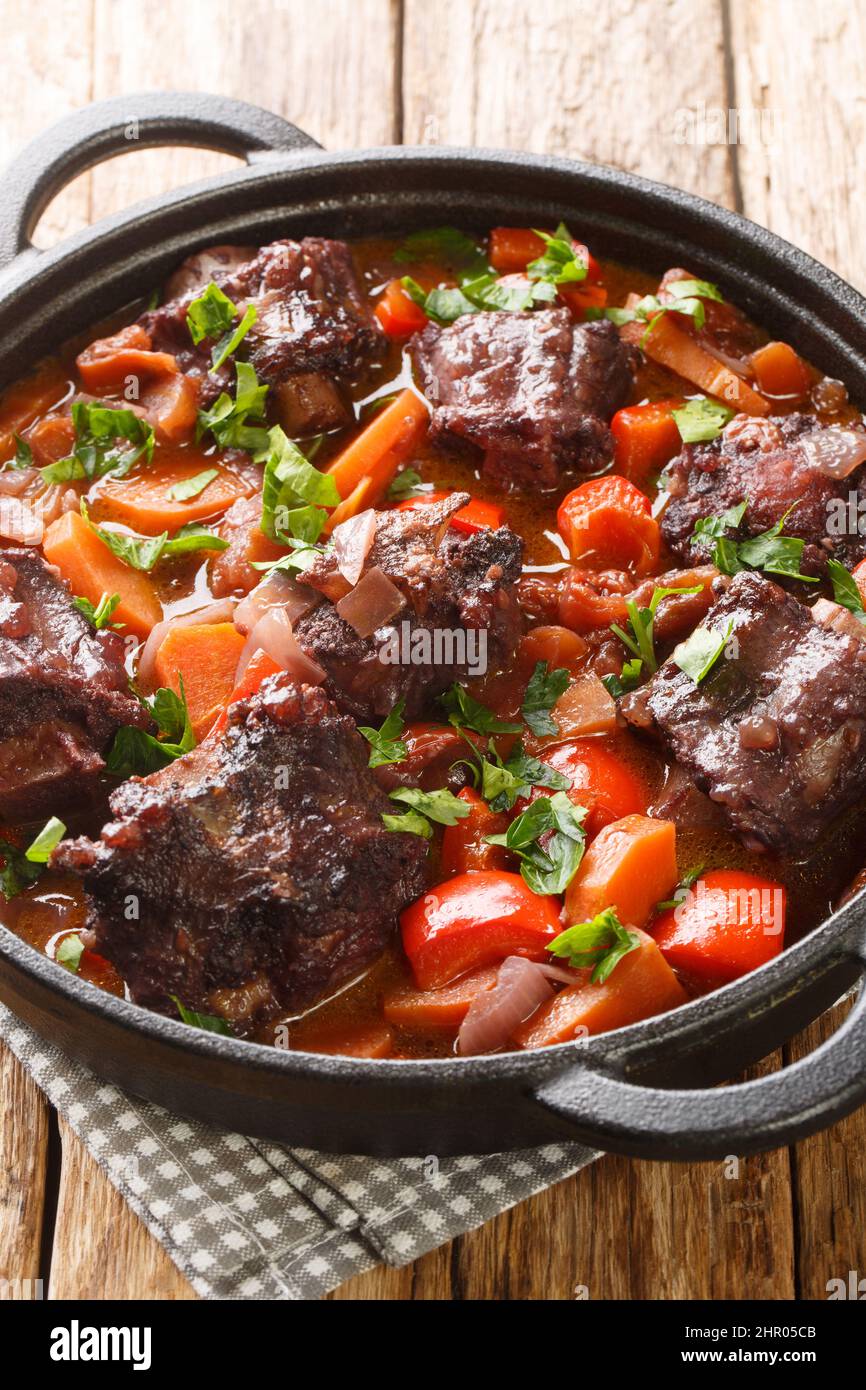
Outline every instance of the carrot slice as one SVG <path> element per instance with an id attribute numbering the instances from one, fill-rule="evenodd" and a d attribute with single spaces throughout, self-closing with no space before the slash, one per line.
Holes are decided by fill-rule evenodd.
<path id="1" fill-rule="evenodd" d="M 660 549 L 660 536 L 658 524 L 651 514 L 651 505 L 647 496 L 627 478 L 610 475 L 583 483 L 568 493 L 561 503 L 557 513 L 558 528 L 569 549 L 571 558 L 578 567 L 602 569 L 611 568 L 628 569 L 640 576 L 653 572 L 657 565 Z"/>
<path id="2" fill-rule="evenodd" d="M 384 1023 L 333 1025 L 326 1028 L 303 1027 L 292 1036 L 293 1047 L 300 1050 L 335 1055 L 342 1055 L 366 1058 L 380 1058 L 388 1056 L 392 1049 L 393 1037 L 391 1029 Z"/>
<path id="3" fill-rule="evenodd" d="M 31 374 L 8 388 L 0 398 L 0 461 L 5 461 L 14 455 L 16 447 L 14 437 L 63 398 L 69 384 L 64 370 L 55 361 L 48 361 Z"/>
<path id="4" fill-rule="evenodd" d="M 432 990 L 417 990 L 408 985 L 398 986 L 385 995 L 383 1011 L 388 1022 L 401 1027 L 420 1029 L 442 1029 L 456 1031 L 478 994 L 493 987 L 496 982 L 499 964 L 475 970 L 443 988 Z"/>
<path id="5" fill-rule="evenodd" d="M 613 906 L 624 925 L 641 928 L 650 917 L 657 902 L 670 897 L 678 880 L 675 825 L 671 822 L 632 813 L 604 827 L 590 846 L 577 874 L 566 892 L 566 914 L 569 924 L 589 921 L 606 908 Z"/>
<path id="6" fill-rule="evenodd" d="M 683 407 L 684 401 L 681 397 L 654 401 L 641 405 L 625 407 L 614 415 L 610 426 L 615 445 L 615 466 L 621 474 L 639 487 L 643 487 L 651 473 L 665 464 L 682 450 L 682 440 L 672 410 Z"/>
<path id="7" fill-rule="evenodd" d="M 232 623 L 194 624 L 169 629 L 156 654 L 155 671 L 159 685 L 171 688 L 179 693 L 182 680 L 194 733 L 198 741 L 208 732 L 223 710 L 235 686 L 235 675 L 245 639 Z"/>
<path id="8" fill-rule="evenodd" d="M 579 972 L 584 978 L 582 982 L 568 987 L 543 1006 L 515 1032 L 514 1041 L 522 1048 L 542 1047 L 612 1030 L 669 1010 L 687 1002 L 688 996 L 653 940 L 639 930 L 640 945 L 623 957 L 603 984 L 592 984 L 589 970 Z"/>
<path id="9" fill-rule="evenodd" d="M 47 529 L 43 543 L 43 552 L 47 561 L 58 567 L 74 595 L 88 598 L 96 606 L 104 594 L 119 594 L 121 600 L 113 615 L 113 622 L 123 624 L 134 635 L 145 639 L 153 626 L 162 619 L 162 608 L 152 583 L 146 574 L 127 566 L 103 543 L 78 512 L 67 512 L 55 520 Z"/>
<path id="10" fill-rule="evenodd" d="M 673 322 L 675 314 L 665 313 L 655 316 L 648 332 L 641 323 L 626 325 L 622 335 L 631 340 L 637 338 L 646 356 L 673 371 L 708 394 L 717 398 L 736 410 L 755 415 L 766 415 L 771 409 L 770 402 L 753 390 L 739 376 L 713 356 Z"/>
<path id="11" fill-rule="evenodd" d="M 227 712 L 229 707 L 236 702 L 248 698 L 257 692 L 266 677 L 282 672 L 283 668 L 263 650 L 259 649 L 252 656 L 241 679 L 231 691 L 210 731 L 213 735 L 220 733 L 227 723 Z"/>
<path id="12" fill-rule="evenodd" d="M 750 358 L 758 385 L 763 393 L 776 397 L 801 397 L 808 392 L 812 384 L 812 375 L 807 365 L 791 346 L 784 342 L 773 341 L 754 352 Z"/>
<path id="13" fill-rule="evenodd" d="M 427 428 L 429 413 L 426 404 L 414 391 L 407 388 L 389 405 L 380 410 L 365 428 L 329 466 L 326 471 L 334 478 L 341 498 L 346 501 L 364 479 L 372 482 L 368 505 L 384 496 L 400 465 L 417 445 Z"/>
<path id="14" fill-rule="evenodd" d="M 164 446 L 157 449 L 152 468 L 118 481 L 107 480 L 99 484 L 93 495 L 110 508 L 111 516 L 141 534 L 158 535 L 166 530 L 174 531 L 189 522 L 220 515 L 239 497 L 250 497 L 254 487 L 197 449 Z M 172 500 L 169 492 L 203 473 L 213 471 L 217 474 L 203 489 L 187 500 Z"/>

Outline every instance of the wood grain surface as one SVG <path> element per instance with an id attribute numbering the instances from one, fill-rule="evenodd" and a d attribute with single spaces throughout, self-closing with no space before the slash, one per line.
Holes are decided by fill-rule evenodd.
<path id="1" fill-rule="evenodd" d="M 862 288 L 866 286 L 866 252 L 859 218 L 866 202 L 858 172 L 866 128 L 866 9 L 840 0 L 585 0 L 547 0 L 544 5 L 488 0 L 252 0 L 240 8 L 231 0 L 65 0 L 27 10 L 12 0 L 0 0 L 6 56 L 0 163 L 51 122 L 93 99 L 118 95 L 146 90 L 201 89 L 244 98 L 279 111 L 332 149 L 393 142 L 481 144 L 572 155 L 643 173 L 736 207 L 812 252 Z M 770 1155 L 701 1165 L 641 1164 L 612 1156 L 404 1269 L 376 1269 L 336 1290 L 332 1299 L 824 1298 L 828 1280 L 866 1269 L 866 1110 L 821 1135 Z M 194 1294 L 69 1129 L 58 1125 L 35 1086 L 0 1044 L 0 1298 L 33 1296 L 25 1281 L 40 1279 L 51 1298 L 190 1298 Z M 64 189 L 42 219 L 36 240 L 47 245 L 102 214 L 231 165 L 227 156 L 192 150 L 132 151 Z M 804 1054 L 838 1026 L 842 1005 L 762 1066 L 771 1069 Z"/>

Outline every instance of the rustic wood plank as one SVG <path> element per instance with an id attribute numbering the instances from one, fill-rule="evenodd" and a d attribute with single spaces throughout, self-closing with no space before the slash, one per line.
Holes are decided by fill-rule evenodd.
<path id="1" fill-rule="evenodd" d="M 734 49 L 734 105 L 745 110 L 762 107 L 768 114 L 755 135 L 737 146 L 737 160 L 745 210 L 752 217 L 831 265 L 860 288 L 866 288 L 866 253 L 858 210 L 863 206 L 858 177 L 866 131 L 863 72 L 866 68 L 866 10 L 845 0 L 825 0 L 819 5 L 806 0 L 731 0 L 731 30 Z"/>
<path id="2" fill-rule="evenodd" d="M 521 0 L 476 0 L 456 5 L 405 0 L 403 79 L 404 137 L 408 143 L 487 145 L 565 154 L 609 164 L 694 189 L 719 202 L 730 203 L 735 195 L 729 150 L 725 146 L 683 143 L 690 115 L 705 106 L 727 106 L 722 15 L 718 0 L 658 0 L 652 4 L 631 0 L 549 0 L 543 5 L 527 5 Z"/>
<path id="3" fill-rule="evenodd" d="M 53 1299 L 140 1299 L 183 1300 L 197 1297 L 190 1286 L 108 1180 L 73 1131 L 62 1120 L 60 1126 L 63 1160 L 48 1296 Z"/>
<path id="4" fill-rule="evenodd" d="M 46 1169 L 48 1150 L 48 1104 L 36 1085 L 8 1048 L 0 1042 L 0 1171 L 0 1299 L 37 1297 L 36 1282 L 41 1277 L 40 1252 L 46 1192 Z"/>
<path id="5" fill-rule="evenodd" d="M 14 0 L 0 0 L 0 27 L 4 44 L 4 92 L 3 119 L 0 125 L 0 168 L 18 153 L 23 145 L 50 125 L 91 100 L 91 50 L 93 35 L 91 7 L 83 3 L 52 27 L 51 42 L 46 43 L 45 16 L 32 11 L 32 23 L 23 22 L 22 6 Z M 86 221 L 90 187 L 85 175 L 76 186 L 57 197 L 43 217 L 37 242 L 47 246 Z"/>

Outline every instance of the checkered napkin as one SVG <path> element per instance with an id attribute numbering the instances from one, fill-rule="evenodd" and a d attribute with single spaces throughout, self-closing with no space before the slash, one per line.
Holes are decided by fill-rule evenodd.
<path id="1" fill-rule="evenodd" d="M 106 1083 L 47 1044 L 0 1005 L 0 1035 L 33 1076 L 53 1104 L 86 1145 L 111 1180 L 202 1297 L 221 1299 L 312 1299 L 381 1262 L 399 1267 L 587 1165 L 597 1155 L 578 1144 L 564 1144 L 481 1157 L 382 1160 L 293 1149 L 185 1120 Z"/>

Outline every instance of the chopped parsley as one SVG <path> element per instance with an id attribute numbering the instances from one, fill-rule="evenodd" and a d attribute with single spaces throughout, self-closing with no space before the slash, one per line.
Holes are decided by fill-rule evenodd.
<path id="1" fill-rule="evenodd" d="M 167 499 L 171 501 L 187 501 L 200 495 L 219 475 L 219 469 L 211 468 L 202 471 L 173 485 L 166 493 Z"/>
<path id="2" fill-rule="evenodd" d="M 649 606 L 639 609 L 633 599 L 626 600 L 626 607 L 629 618 L 629 631 L 625 630 L 616 624 L 611 624 L 610 629 L 623 643 L 636 659 L 642 662 L 645 669 L 653 674 L 659 669 L 654 647 L 654 621 L 659 604 L 664 598 L 675 595 L 686 595 L 700 592 L 702 585 L 697 586 L 683 588 L 673 587 L 657 587 L 653 590 Z"/>
<path id="3" fill-rule="evenodd" d="M 264 425 L 264 405 L 269 385 L 259 383 L 254 368 L 248 363 L 237 360 L 235 396 L 234 400 L 224 391 L 208 410 L 199 412 L 195 438 L 199 441 L 204 433 L 210 432 L 217 443 L 224 448 L 235 447 L 254 452 L 268 448 L 268 432 Z"/>
<path id="4" fill-rule="evenodd" d="M 175 995 L 170 995 L 181 1019 L 187 1025 L 206 1031 L 222 1035 L 232 1036 L 232 1031 L 225 1019 L 196 1011 L 187 1007 Z"/>
<path id="5" fill-rule="evenodd" d="M 248 305 L 239 323 L 234 325 L 240 311 L 217 285 L 211 282 L 200 296 L 190 304 L 187 316 L 187 323 L 193 342 L 197 345 L 205 339 L 218 339 L 212 351 L 212 370 L 216 370 L 235 352 L 248 331 L 256 321 L 257 311 L 254 305 Z"/>
<path id="6" fill-rule="evenodd" d="M 403 712 L 405 705 L 405 699 L 400 699 L 378 730 L 371 727 L 358 726 L 358 731 L 371 746 L 368 762 L 370 768 L 402 762 L 407 756 L 407 745 L 400 738 L 404 728 Z"/>
<path id="7" fill-rule="evenodd" d="M 700 627 L 696 628 L 687 639 L 674 649 L 671 660 L 698 685 L 707 676 L 722 654 L 733 632 L 734 621 L 731 617 L 725 630 Z"/>
<path id="8" fill-rule="evenodd" d="M 511 810 L 517 801 L 529 795 L 534 787 L 543 787 L 558 791 L 567 791 L 571 783 L 564 775 L 540 760 L 527 754 L 521 743 L 516 744 L 504 761 L 490 740 L 488 747 L 489 758 L 477 753 L 478 767 L 482 795 L 493 811 Z"/>
<path id="9" fill-rule="evenodd" d="M 544 282 L 523 281 L 509 285 L 490 272 L 463 283 L 459 288 L 435 288 L 427 292 L 410 276 L 402 277 L 401 284 L 404 290 L 431 320 L 441 325 L 449 325 L 464 315 L 489 310 L 512 312 L 526 312 L 540 302 L 549 302 L 556 294 L 556 289 Z"/>
<path id="10" fill-rule="evenodd" d="M 387 829 L 410 832 L 429 839 L 432 832 L 430 821 L 451 827 L 470 813 L 470 807 L 447 788 L 426 793 L 419 788 L 398 788 L 388 793 L 391 799 L 408 807 L 409 812 L 399 815 L 382 814 L 382 819 Z"/>
<path id="11" fill-rule="evenodd" d="M 783 535 L 784 523 L 798 504 L 794 503 L 772 527 L 758 535 L 737 541 L 724 533 L 739 526 L 748 506 L 748 498 L 718 516 L 702 518 L 696 522 L 692 536 L 694 540 L 706 543 L 713 542 L 712 559 L 722 573 L 733 575 L 745 569 L 757 569 L 810 583 L 819 583 L 818 577 L 801 574 L 800 567 L 806 542 L 802 539 Z"/>
<path id="12" fill-rule="evenodd" d="M 574 877 L 583 857 L 585 846 L 585 832 L 582 825 L 587 809 L 573 804 L 564 791 L 558 791 L 552 797 L 542 796 L 533 801 L 509 826 L 507 832 L 486 837 L 487 843 L 503 846 L 520 857 L 520 873 L 532 891 L 541 895 L 563 893 Z"/>
<path id="13" fill-rule="evenodd" d="M 614 699 L 618 699 L 628 692 L 635 689 L 638 685 L 643 667 L 643 661 L 639 658 L 632 658 L 624 662 L 619 676 L 612 674 L 601 676 L 602 683 L 608 692 Z"/>
<path id="14" fill-rule="evenodd" d="M 539 661 L 536 665 L 525 692 L 521 712 L 525 722 L 536 736 L 556 735 L 559 731 L 559 727 L 552 717 L 550 711 L 568 686 L 570 678 L 568 670 L 564 668 L 550 669 L 547 662 Z"/>
<path id="15" fill-rule="evenodd" d="M 290 545 L 293 540 L 310 546 L 315 544 L 327 519 L 327 509 L 337 506 L 341 499 L 333 477 L 317 469 L 299 447 L 288 438 L 279 425 L 268 431 L 265 445 L 258 459 L 265 463 L 263 479 L 261 531 L 270 538 Z"/>
<path id="16" fill-rule="evenodd" d="M 111 623 L 112 616 L 121 601 L 120 595 L 103 593 L 96 607 L 86 597 L 74 597 L 73 605 L 91 624 L 97 631 L 109 626 L 120 627 L 124 625 Z"/>
<path id="17" fill-rule="evenodd" d="M 473 239 L 458 229 L 450 226 L 441 226 L 409 234 L 394 257 L 395 262 L 400 263 L 435 260 L 456 271 L 461 271 L 466 278 L 474 279 L 488 270 L 487 259 L 479 244 Z"/>
<path id="18" fill-rule="evenodd" d="M 156 737 L 136 727 L 124 726 L 117 730 L 106 760 L 107 771 L 117 776 L 146 775 L 168 765 L 196 746 L 185 695 L 182 676 L 180 679 L 181 695 L 169 688 L 160 688 L 150 700 L 142 699 L 141 703 L 156 723 L 160 737 Z"/>
<path id="19" fill-rule="evenodd" d="M 423 482 L 421 477 L 414 469 L 406 468 L 397 475 L 389 487 L 386 496 L 387 500 L 397 502 L 424 495 L 429 489 Z"/>
<path id="20" fill-rule="evenodd" d="M 17 433 L 13 433 L 13 437 L 16 447 L 15 454 L 4 467 L 10 467 L 15 470 L 21 470 L 30 468 L 34 466 L 34 461 L 32 449 L 28 442 L 21 438 Z"/>
<path id="21" fill-rule="evenodd" d="M 449 717 L 449 721 L 454 727 L 468 729 L 485 736 L 492 734 L 521 732 L 521 724 L 501 720 L 491 710 L 473 698 L 464 687 L 456 683 L 449 690 L 439 697 L 439 702 Z"/>
<path id="22" fill-rule="evenodd" d="M 674 889 L 673 895 L 670 899 L 659 901 L 654 908 L 657 912 L 676 908 L 681 904 L 690 890 L 703 872 L 705 865 L 702 863 L 685 872 Z"/>
<path id="23" fill-rule="evenodd" d="M 612 307 L 598 312 L 619 326 L 635 321 L 648 323 L 643 337 L 642 346 L 663 315 L 670 312 L 676 312 L 692 319 L 695 328 L 699 330 L 704 326 L 706 315 L 703 301 L 707 299 L 724 302 L 718 287 L 707 281 L 690 279 L 670 282 L 666 287 L 666 292 L 673 297 L 673 302 L 663 303 L 656 294 L 643 296 L 632 309 Z"/>
<path id="24" fill-rule="evenodd" d="M 43 480 L 49 484 L 68 482 L 85 479 L 89 481 L 110 477 L 118 479 L 126 477 L 140 459 L 145 458 L 148 464 L 152 461 L 155 441 L 154 428 L 129 408 L 118 409 L 79 400 L 73 404 L 71 413 L 75 431 L 75 441 L 72 454 L 40 469 Z"/>
<path id="25" fill-rule="evenodd" d="M 72 973 L 77 974 L 80 966 L 80 962 L 85 948 L 78 934 L 71 934 L 64 937 L 57 947 L 54 958 L 56 962 Z"/>
<path id="26" fill-rule="evenodd" d="M 530 279 L 554 286 L 584 282 L 588 272 L 588 263 L 583 257 L 581 248 L 576 246 L 568 228 L 564 223 L 560 223 L 555 233 L 551 235 L 541 230 L 533 229 L 535 234 L 544 242 L 545 249 L 542 255 L 528 264 L 527 273 Z"/>
<path id="27" fill-rule="evenodd" d="M 866 625 L 866 613 L 858 585 L 847 569 L 839 562 L 831 558 L 827 562 L 828 571 L 833 587 L 834 601 L 854 614 L 860 622 Z"/>
<path id="28" fill-rule="evenodd" d="M 0 891 L 8 901 L 38 880 L 53 851 L 66 832 L 66 826 L 58 819 L 52 816 L 28 847 L 24 850 L 5 839 L 0 839 L 0 854 L 4 862 L 0 874 Z"/>
<path id="29" fill-rule="evenodd" d="M 90 521 L 86 500 L 82 498 L 80 504 L 81 514 L 92 530 L 114 555 L 130 567 L 148 573 L 161 561 L 200 550 L 220 551 L 227 548 L 228 542 L 198 523 L 190 523 L 179 530 L 170 539 L 167 530 L 156 537 L 144 537 L 106 529 Z"/>
<path id="30" fill-rule="evenodd" d="M 641 943 L 637 933 L 623 926 L 614 908 L 606 908 L 590 921 L 570 926 L 549 943 L 546 949 L 558 957 L 565 959 L 568 965 L 574 968 L 593 968 L 591 982 L 598 984 L 604 983 L 624 956 L 637 948 Z"/>
<path id="31" fill-rule="evenodd" d="M 707 442 L 714 440 L 734 415 L 734 410 L 705 396 L 689 399 L 684 406 L 671 412 L 684 443 Z"/>

